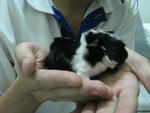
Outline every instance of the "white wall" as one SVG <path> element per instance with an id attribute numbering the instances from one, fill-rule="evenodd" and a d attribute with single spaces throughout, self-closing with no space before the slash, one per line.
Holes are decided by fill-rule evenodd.
<path id="1" fill-rule="evenodd" d="M 150 23 L 150 0 L 138 0 L 139 2 L 139 8 L 140 14 L 142 18 L 142 21 L 145 23 Z"/>

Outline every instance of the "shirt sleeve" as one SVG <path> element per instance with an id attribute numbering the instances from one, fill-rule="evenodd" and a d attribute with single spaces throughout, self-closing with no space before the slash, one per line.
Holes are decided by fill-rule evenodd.
<path id="1" fill-rule="evenodd" d="M 10 9 L 8 7 L 8 3 L 7 5 L 8 0 L 1 0 L 0 3 L 0 10 L 1 8 L 0 13 L 0 93 L 2 94 L 10 85 L 15 79 L 16 75 L 14 65 L 15 67 L 15 57 L 14 52 L 16 43 L 15 45 L 15 36 L 13 30 L 11 19 L 11 17 L 9 11 Z"/>
<path id="2" fill-rule="evenodd" d="M 138 5 L 137 0 L 126 0 L 126 1 L 123 5 L 124 10 L 123 14 L 124 13 L 122 18 L 122 22 L 118 26 L 116 30 L 116 34 L 118 34 L 121 38 L 122 41 L 125 42 L 126 46 L 131 49 L 134 49 L 135 38 L 136 24 L 136 19 L 138 12 Z"/>
<path id="3" fill-rule="evenodd" d="M 0 45 L 0 94 L 2 94 L 10 85 L 15 79 L 16 75 L 15 70 L 9 59 L 11 58 L 8 58 L 6 54 L 8 54 L 4 52 L 2 45 Z"/>

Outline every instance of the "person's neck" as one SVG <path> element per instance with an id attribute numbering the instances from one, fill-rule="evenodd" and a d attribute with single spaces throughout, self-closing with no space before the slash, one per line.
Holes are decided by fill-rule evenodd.
<path id="1" fill-rule="evenodd" d="M 58 0 L 52 0 L 55 7 L 59 10 L 64 13 L 69 13 L 78 12 L 86 9 L 90 3 L 92 1 L 90 0 L 60 0 L 62 1 Z"/>
<path id="2" fill-rule="evenodd" d="M 74 32 L 75 34 L 79 34 L 78 33 L 80 26 L 81 23 L 84 16 L 86 12 L 86 10 L 90 4 L 92 0 L 60 0 L 62 1 L 58 0 L 52 0 L 54 5 L 63 15 L 63 16 L 70 26 Z"/>

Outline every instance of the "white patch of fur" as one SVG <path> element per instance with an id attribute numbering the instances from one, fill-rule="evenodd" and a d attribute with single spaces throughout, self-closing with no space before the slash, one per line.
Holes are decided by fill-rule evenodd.
<path id="1" fill-rule="evenodd" d="M 83 59 L 84 55 L 88 54 L 88 49 L 86 48 L 87 44 L 86 40 L 85 39 L 86 34 L 90 32 L 87 32 L 82 34 L 80 43 L 81 43 L 80 47 L 76 50 L 76 53 L 73 57 L 73 59 L 71 63 L 72 65 L 73 70 L 76 71 L 77 74 L 84 80 L 86 80 L 90 78 L 91 76 L 99 74 L 105 71 L 109 68 L 113 69 L 117 64 L 118 63 L 112 60 L 112 61 L 107 57 L 109 56 L 104 56 L 101 62 L 97 62 L 97 63 L 93 68 L 84 58 Z M 97 32 L 93 30 L 89 30 L 91 31 L 95 33 Z"/>
<path id="2" fill-rule="evenodd" d="M 113 60 L 110 60 L 108 56 L 104 56 L 103 59 L 103 64 L 104 64 L 108 67 L 112 69 L 117 65 L 117 62 Z"/>

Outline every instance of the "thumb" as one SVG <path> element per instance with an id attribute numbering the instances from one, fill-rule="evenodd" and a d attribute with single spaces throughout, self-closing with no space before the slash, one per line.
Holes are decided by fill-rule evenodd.
<path id="1" fill-rule="evenodd" d="M 35 59 L 31 58 L 24 58 L 22 62 L 22 72 L 26 75 L 33 75 L 35 72 L 36 68 L 36 64 Z"/>
<path id="2" fill-rule="evenodd" d="M 127 62 L 129 66 L 132 70 L 135 75 L 141 80 L 145 87 L 148 91 L 150 94 L 150 63 L 146 58 L 135 52 L 131 50 L 127 49 L 128 51 L 129 56 L 128 57 Z"/>
<path id="3" fill-rule="evenodd" d="M 34 56 L 35 52 L 33 52 L 33 46 L 35 46 L 31 43 L 22 43 L 18 45 L 17 46 L 15 51 L 16 55 L 16 59 L 18 63 L 19 67 L 19 68 L 22 72 L 23 74 L 27 75 L 31 75 L 35 72 L 36 66 L 35 54 Z"/>

